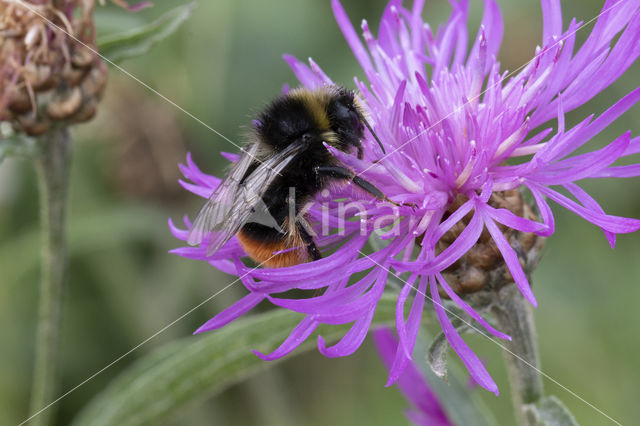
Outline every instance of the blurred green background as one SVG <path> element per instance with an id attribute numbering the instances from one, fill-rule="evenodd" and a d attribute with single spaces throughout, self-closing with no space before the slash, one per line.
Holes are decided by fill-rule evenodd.
<path id="1" fill-rule="evenodd" d="M 63 319 L 59 394 L 73 387 L 229 283 L 231 278 L 202 263 L 171 256 L 166 251 L 180 245 L 169 233 L 166 219 L 196 214 L 200 201 L 177 186 L 178 164 L 189 150 L 204 171 L 219 172 L 223 163 L 217 152 L 237 149 L 114 68 L 97 120 L 75 129 L 69 232 L 71 255 Z M 332 18 L 329 1 L 303 0 L 256 1 L 218 0 L 199 3 L 196 12 L 173 36 L 141 58 L 124 61 L 123 67 L 229 138 L 239 142 L 252 116 L 287 83 L 297 84 L 280 55 L 288 52 L 302 59 L 312 56 L 336 82 L 353 88 L 353 76 L 364 77 Z M 536 312 L 543 371 L 623 424 L 632 424 L 637 419 L 640 376 L 640 309 L 640 234 L 620 236 L 613 252 L 598 229 L 555 205 L 557 232 L 547 243 L 544 259 L 534 275 L 534 289 L 540 305 Z M 190 405 L 167 424 L 184 425 L 385 425 L 408 424 L 401 414 L 407 404 L 395 388 L 385 389 L 386 373 L 368 340 L 353 357 L 329 360 L 315 352 L 294 357 L 219 395 Z M 32 365 L 39 270 L 39 239 L 34 169 L 27 160 L 9 159 L 0 168 L 0 424 L 16 424 L 26 418 Z M 84 404 L 136 359 L 169 341 L 185 336 L 243 294 L 241 286 L 234 286 L 180 321 L 57 403 L 57 424 L 67 424 Z M 536 0 L 500 1 L 505 21 L 505 36 L 501 53 L 503 69 L 513 70 L 528 60 L 541 37 L 540 6 Z M 500 398 L 478 389 L 502 426 L 514 423 L 501 349 L 478 335 L 465 338 L 484 359 L 501 390 Z M 583 184 L 610 214 L 640 218 L 639 179 L 587 182 Z M 149 21 L 180 2 L 157 1 L 155 7 L 133 15 L 113 7 L 97 8 L 98 33 L 104 35 Z M 569 118 L 574 122 L 592 112 L 599 112 L 638 85 L 638 65 L 609 89 Z M 582 425 L 607 425 L 607 419 L 553 383 L 545 380 L 547 391 L 561 398 Z M 385 1 L 344 0 L 343 4 L 356 26 L 363 17 L 376 29 Z M 638 105 L 598 138 L 603 144 L 628 129 L 640 135 L 640 109 Z M 598 14 L 602 2 L 591 0 L 564 3 L 565 25 L 572 16 L 585 21 Z M 428 0 L 424 16 L 434 27 L 445 19 L 450 9 L 445 0 Z M 470 21 L 473 35 L 483 13 L 481 1 L 472 1 Z"/>

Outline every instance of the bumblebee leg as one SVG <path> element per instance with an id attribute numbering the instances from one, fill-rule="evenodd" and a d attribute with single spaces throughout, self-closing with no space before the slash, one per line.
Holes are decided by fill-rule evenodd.
<path id="1" fill-rule="evenodd" d="M 322 256 L 313 239 L 313 238 L 306 230 L 302 225 L 298 223 L 297 226 L 298 232 L 306 246 L 308 254 L 312 261 L 322 259 Z M 316 289 L 313 297 L 318 297 L 323 293 L 323 289 Z"/>
<path id="2" fill-rule="evenodd" d="M 317 174 L 318 174 L 338 179 L 345 179 L 350 181 L 379 200 L 383 201 L 387 201 L 395 205 L 399 205 L 399 204 L 391 200 L 380 190 L 371 183 L 364 179 L 354 174 L 354 172 L 346 168 L 338 166 L 319 166 L 314 169 Z"/>
<path id="3" fill-rule="evenodd" d="M 297 226 L 300 237 L 301 236 L 302 240 L 306 246 L 307 251 L 312 261 L 318 260 L 322 258 L 322 256 L 313 239 L 313 238 L 306 230 L 302 225 L 298 223 Z"/>
<path id="4" fill-rule="evenodd" d="M 355 144 L 357 151 L 357 158 L 361 160 L 362 160 L 363 156 L 363 148 L 361 143 L 359 142 L 356 144 Z"/>

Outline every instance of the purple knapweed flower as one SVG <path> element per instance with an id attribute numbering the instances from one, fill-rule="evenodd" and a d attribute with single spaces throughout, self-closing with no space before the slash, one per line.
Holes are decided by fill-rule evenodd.
<path id="1" fill-rule="evenodd" d="M 581 24 L 574 19 L 564 29 L 559 0 L 542 0 L 543 37 L 530 62 L 512 75 L 500 69 L 497 57 L 503 30 L 499 8 L 494 0 L 485 0 L 484 17 L 472 48 L 467 47 L 468 0 L 450 1 L 453 10 L 447 23 L 434 34 L 421 18 L 423 0 L 416 0 L 410 10 L 393 0 L 385 8 L 377 38 L 363 21 L 364 45 L 338 0 L 332 2 L 335 18 L 369 82 L 355 81 L 374 129 L 386 148 L 385 156 L 369 133 L 363 143 L 365 155 L 362 160 L 327 146 L 339 160 L 382 190 L 390 199 L 406 205 L 398 207 L 382 206 L 348 185 L 320 194 L 308 214 L 316 230 L 318 247 L 339 247 L 320 260 L 280 269 L 251 269 L 240 260 L 247 256 L 235 238 L 209 258 L 204 247 L 185 247 L 172 251 L 182 256 L 205 261 L 228 274 L 237 275 L 250 293 L 203 325 L 198 332 L 216 329 L 245 314 L 263 300 L 306 315 L 281 346 L 271 353 L 257 355 L 268 361 L 287 355 L 311 335 L 320 323 L 354 325 L 337 344 L 329 346 L 318 336 L 318 351 L 329 357 L 351 355 L 365 338 L 390 274 L 407 274 L 406 283 L 397 296 L 396 327 L 400 343 L 390 371 L 389 384 L 397 380 L 411 359 L 426 298 L 431 301 L 448 340 L 475 380 L 484 388 L 497 394 L 499 389 L 480 360 L 460 337 L 442 305 L 441 291 L 495 337 L 510 338 L 492 327 L 454 291 L 443 272 L 485 240 L 489 240 L 521 292 L 533 305 L 537 305 L 518 255 L 507 235 L 511 231 L 546 237 L 554 233 L 554 219 L 548 199 L 601 228 L 613 248 L 617 234 L 632 232 L 640 228 L 640 221 L 606 214 L 597 202 L 576 183 L 585 179 L 640 176 L 640 163 L 613 165 L 616 160 L 640 153 L 640 139 L 626 132 L 602 148 L 587 150 L 585 146 L 640 99 L 640 87 L 632 91 L 599 115 L 590 115 L 569 129 L 564 115 L 587 102 L 615 81 L 640 56 L 640 0 L 606 1 L 589 37 L 577 48 L 576 33 Z M 493 195 L 523 189 L 531 192 L 541 219 L 521 214 L 491 202 Z M 189 157 L 181 169 L 191 183 L 181 182 L 190 191 L 206 199 L 221 180 L 200 171 Z M 311 88 L 334 84 L 315 62 L 305 65 L 291 56 L 284 56 L 302 85 Z M 312 297 L 301 299 L 286 298 L 280 294 L 293 289 L 311 290 Z M 366 208 L 345 211 L 338 199 L 358 199 Z M 169 224 L 176 238 L 186 240 L 188 232 Z M 378 242 L 366 255 L 363 250 L 369 238 Z M 340 213 L 362 221 L 341 221 Z M 359 273 L 359 279 L 350 283 L 350 276 Z M 236 156 L 224 154 L 232 162 Z"/>
<path id="2" fill-rule="evenodd" d="M 408 419 L 417 426 L 451 426 L 453 425 L 448 418 L 437 396 L 430 388 L 426 379 L 417 366 L 412 362 L 410 362 L 397 380 L 397 384 L 400 390 L 403 394 L 412 404 L 415 408 L 405 413 Z M 391 331 L 387 328 L 380 328 L 373 331 L 373 339 L 379 354 L 387 368 L 391 368 L 393 364 L 398 347 L 397 340 Z"/>

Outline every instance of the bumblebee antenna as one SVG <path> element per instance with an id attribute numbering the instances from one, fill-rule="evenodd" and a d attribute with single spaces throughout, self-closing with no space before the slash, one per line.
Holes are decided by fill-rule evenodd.
<path id="1" fill-rule="evenodd" d="M 376 134 L 373 130 L 373 129 L 364 116 L 357 108 L 353 108 L 354 112 L 356 113 L 358 117 L 365 125 L 376 141 L 379 145 L 384 155 L 385 154 L 386 156 L 386 152 L 382 143 Z"/>

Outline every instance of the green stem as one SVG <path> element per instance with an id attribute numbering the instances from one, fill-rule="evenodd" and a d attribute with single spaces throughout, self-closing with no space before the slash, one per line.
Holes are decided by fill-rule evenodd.
<path id="1" fill-rule="evenodd" d="M 532 426 L 538 424 L 526 414 L 528 405 L 538 402 L 543 397 L 543 385 L 541 376 L 539 372 L 539 356 L 537 344 L 537 335 L 534 322 L 532 306 L 524 298 L 515 285 L 511 284 L 506 286 L 499 291 L 498 296 L 499 302 L 495 304 L 492 310 L 497 320 L 500 330 L 512 336 L 511 342 L 506 342 L 506 346 L 511 353 L 504 351 L 511 388 L 511 393 L 518 424 L 525 426 Z"/>
<path id="2" fill-rule="evenodd" d="M 70 163 L 71 143 L 68 127 L 61 127 L 51 131 L 39 139 L 39 151 L 36 161 L 38 176 L 40 203 L 40 215 L 42 239 L 40 297 L 35 352 L 35 359 L 30 410 L 32 416 L 45 407 L 53 398 L 55 390 L 58 343 L 63 287 L 66 265 L 66 212 Z M 49 425 L 54 411 L 48 409 L 33 418 L 31 425 Z"/>

